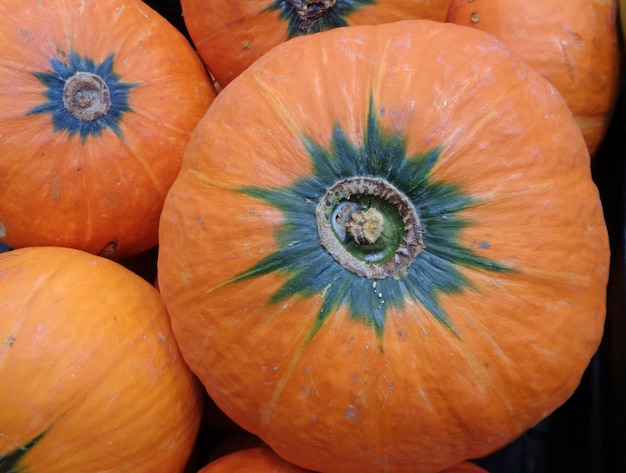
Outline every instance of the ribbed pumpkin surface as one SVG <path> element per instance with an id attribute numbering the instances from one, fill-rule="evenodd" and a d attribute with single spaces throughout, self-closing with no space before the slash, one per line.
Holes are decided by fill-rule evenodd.
<path id="1" fill-rule="evenodd" d="M 344 26 L 369 25 L 414 19 L 427 19 L 445 22 L 450 0 L 305 0 L 250 0 L 243 2 L 228 0 L 181 0 L 184 23 L 199 54 L 220 85 L 224 87 L 261 56 L 274 47 L 292 38 Z"/>
<path id="2" fill-rule="evenodd" d="M 180 172 L 166 199 L 160 227 L 159 285 L 184 357 L 220 408 L 289 461 L 313 471 L 433 473 L 499 448 L 551 413 L 572 394 L 602 337 L 609 258 L 607 231 L 585 141 L 563 98 L 538 74 L 491 35 L 459 26 L 426 21 L 409 21 L 389 25 L 350 27 L 290 40 L 264 56 L 222 91 L 192 135 Z"/>
<path id="3" fill-rule="evenodd" d="M 158 220 L 165 195 L 177 173 L 191 132 L 214 98 L 215 92 L 203 64 L 185 37 L 145 3 L 137 0 L 22 0 L 18 4 L 0 3 L 0 156 L 0 241 L 12 247 L 53 245 L 71 247 L 119 259 L 140 253 L 156 245 Z"/>
<path id="4" fill-rule="evenodd" d="M 267 447 L 256 447 L 236 451 L 221 457 L 213 461 L 201 469 L 199 473 L 305 473 L 309 470 L 304 470 L 282 459 Z"/>
<path id="5" fill-rule="evenodd" d="M 621 66 L 619 36 L 617 25 L 618 0 L 452 0 L 447 21 L 481 30 L 494 35 L 506 44 L 544 77 L 549 80 L 566 100 L 584 136 L 591 154 L 595 155 L 602 143 L 610 122 L 619 92 Z"/>
<path id="6" fill-rule="evenodd" d="M 125 472 L 129 473 L 182 472 L 193 448 L 200 422 L 202 399 L 199 385 L 182 358 L 172 333 L 167 312 L 158 293 L 148 282 L 114 262 L 78 250 L 54 247 L 30 247 L 0 254 L 0 421 L 0 471 L 10 473 Z"/>

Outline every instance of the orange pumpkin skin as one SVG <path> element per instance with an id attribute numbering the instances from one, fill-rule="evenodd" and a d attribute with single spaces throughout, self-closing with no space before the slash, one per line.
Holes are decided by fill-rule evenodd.
<path id="1" fill-rule="evenodd" d="M 452 0 L 447 21 L 485 31 L 498 37 L 554 85 L 566 100 L 585 138 L 591 155 L 595 155 L 604 137 L 618 96 L 620 67 L 618 31 L 616 24 L 618 8 L 618 0 L 535 0 L 477 0 L 470 2 L 466 0 Z"/>
<path id="2" fill-rule="evenodd" d="M 200 426 L 201 398 L 199 384 L 183 361 L 170 328 L 168 315 L 159 294 L 148 282 L 114 262 L 79 250 L 57 247 L 29 247 L 0 254 L 0 406 L 0 426 L 0 462 L 7 471 L 19 471 L 55 473 L 75 471 L 156 472 L 183 472 Z"/>
<path id="3" fill-rule="evenodd" d="M 266 446 L 259 446 L 240 450 L 227 454 L 211 462 L 200 470 L 198 473 L 304 473 L 310 471 L 298 467 L 280 458 L 276 453 Z M 488 473 L 487 471 L 474 463 L 466 461 L 447 469 L 440 473 Z"/>
<path id="4" fill-rule="evenodd" d="M 13 248 L 28 246 L 67 246 L 119 259 L 140 253 L 157 245 L 157 225 L 164 197 L 178 170 L 189 135 L 214 98 L 215 90 L 201 61 L 185 37 L 146 4 L 136 0 L 107 0 L 88 2 L 77 0 L 24 0 L 17 9 L 6 3 L 0 6 L 0 43 L 3 65 L 0 69 L 1 132 L 0 147 L 0 240 Z M 109 96 L 109 107 L 95 108 L 94 87 L 67 86 L 70 78 L 95 72 L 108 86 L 98 95 Z M 64 99 L 64 87 L 73 101 Z"/>
<path id="5" fill-rule="evenodd" d="M 260 446 L 236 451 L 214 460 L 200 470 L 198 473 L 305 473 L 309 471 L 298 467 L 284 460 L 269 448 L 265 446 Z"/>
<path id="6" fill-rule="evenodd" d="M 294 13 L 293 1 L 256 0 L 243 2 L 234 2 L 230 0 L 182 0 L 181 3 L 185 25 L 198 52 L 221 88 L 226 86 L 255 60 L 275 46 L 294 36 L 308 34 L 324 29 L 336 28 L 337 22 L 323 26 L 319 23 L 312 25 L 312 30 L 301 29 L 289 20 L 281 15 L 281 11 Z M 348 5 L 357 4 L 347 15 L 336 14 L 346 26 L 374 24 L 421 18 L 441 21 L 445 20 L 450 0 L 381 0 L 377 1 L 341 0 L 326 2 L 304 0 L 301 4 L 329 3 L 333 5 L 324 15 L 328 17 Z M 309 7 L 311 11 L 320 5 L 313 5 Z"/>
<path id="7" fill-rule="evenodd" d="M 587 146 L 562 97 L 537 73 L 493 36 L 451 24 L 420 20 L 384 25 L 341 28 L 288 41 L 268 52 L 220 93 L 192 135 L 180 173 L 167 196 L 161 220 L 158 266 L 159 285 L 184 357 L 218 406 L 238 424 L 258 436 L 287 461 L 314 471 L 435 473 L 469 458 L 479 458 L 511 441 L 563 403 L 575 389 L 602 336 L 609 261 L 608 236 L 598 192 L 592 180 Z M 335 185 L 377 177 L 385 193 L 410 200 L 424 228 L 422 249 L 409 264 L 387 274 L 359 275 L 327 250 L 328 215 L 337 213 L 338 228 L 351 201 L 378 206 L 375 192 L 336 202 L 345 193 Z M 411 253 L 419 239 L 406 233 L 390 257 L 365 265 L 365 269 L 384 272 Z M 411 216 L 398 227 L 415 230 L 415 220 Z M 351 251 L 369 250 L 348 241 Z"/>

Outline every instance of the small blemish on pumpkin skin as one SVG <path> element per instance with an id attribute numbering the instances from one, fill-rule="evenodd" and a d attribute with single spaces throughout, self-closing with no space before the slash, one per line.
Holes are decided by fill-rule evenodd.
<path id="1" fill-rule="evenodd" d="M 34 43 L 34 39 L 30 32 L 24 28 L 19 27 L 16 32 L 21 41 L 21 43 L 26 45 Z"/>
<path id="2" fill-rule="evenodd" d="M 98 254 L 98 256 L 101 256 L 107 258 L 111 258 L 117 252 L 118 248 L 118 242 L 114 240 L 113 240 L 107 244 Z"/>
<path id="3" fill-rule="evenodd" d="M 490 245 L 488 241 L 484 240 L 480 241 L 473 241 L 469 246 L 470 249 L 474 249 L 478 248 L 483 249 L 490 249 Z"/>

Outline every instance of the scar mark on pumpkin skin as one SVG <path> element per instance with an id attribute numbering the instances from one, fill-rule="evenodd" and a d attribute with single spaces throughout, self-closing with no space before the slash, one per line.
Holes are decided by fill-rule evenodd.
<path id="1" fill-rule="evenodd" d="M 383 391 L 382 395 L 383 397 L 383 401 L 381 407 L 384 409 L 386 407 L 393 390 L 394 390 L 394 385 L 393 381 L 389 381 L 387 384 L 387 389 Z"/>
<path id="2" fill-rule="evenodd" d="M 309 377 L 312 388 L 313 393 L 320 399 L 322 399 L 322 397 L 316 385 L 315 384 L 312 374 L 311 375 L 310 370 L 308 370 Z"/>
<path id="3" fill-rule="evenodd" d="M 97 255 L 106 258 L 111 258 L 117 253 L 119 244 L 116 240 L 111 240 Z"/>
<path id="4" fill-rule="evenodd" d="M 559 44 L 563 57 L 563 61 L 566 67 L 568 74 L 567 74 L 571 84 L 575 84 L 576 80 L 575 79 L 575 75 L 576 69 L 570 56 L 567 50 L 567 43 L 563 41 L 560 41 Z"/>
<path id="5" fill-rule="evenodd" d="M 60 199 L 60 193 L 58 185 L 60 180 L 56 172 L 53 173 L 52 182 L 52 190 L 51 188 L 52 199 L 57 203 Z"/>

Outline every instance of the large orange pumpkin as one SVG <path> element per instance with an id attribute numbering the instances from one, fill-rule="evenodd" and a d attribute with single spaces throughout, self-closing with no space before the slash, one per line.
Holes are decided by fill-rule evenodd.
<path id="1" fill-rule="evenodd" d="M 183 355 L 218 406 L 243 428 L 259 436 L 283 458 L 303 468 L 323 472 L 437 472 L 469 458 L 478 458 L 508 443 L 560 406 L 574 391 L 602 336 L 609 261 L 608 236 L 598 192 L 591 178 L 589 150 L 564 100 L 549 83 L 492 35 L 451 24 L 419 20 L 384 25 L 341 28 L 287 41 L 262 57 L 221 92 L 192 135 L 180 173 L 169 191 L 161 218 L 158 269 L 159 286 Z"/>
<path id="2" fill-rule="evenodd" d="M 258 446 L 240 450 L 230 453 L 212 461 L 201 469 L 198 473 L 305 473 L 310 471 L 298 467 L 280 458 L 276 453 L 266 446 Z M 440 473 L 489 473 L 474 463 L 466 461 L 447 469 Z"/>
<path id="3" fill-rule="evenodd" d="M 618 95 L 620 64 L 617 20 L 618 0 L 452 0 L 447 21 L 474 28 L 493 34 L 504 42 L 553 84 L 566 100 L 584 135 L 591 154 L 595 155 L 607 130 Z"/>
<path id="4" fill-rule="evenodd" d="M 259 446 L 257 447 L 247 448 L 230 453 L 212 461 L 201 469 L 198 473 L 306 473 L 307 471 L 284 460 L 266 446 Z"/>
<path id="5" fill-rule="evenodd" d="M 255 60 L 275 46 L 291 38 L 342 26 L 383 23 L 411 19 L 423 18 L 441 21 L 445 20 L 450 0 L 257 0 L 241 2 L 230 0 L 181 0 L 184 23 L 199 54 L 221 87 L 226 86 Z"/>
<path id="6" fill-rule="evenodd" d="M 174 473 L 183 471 L 194 444 L 201 418 L 201 397 L 199 384 L 182 359 L 170 327 L 168 315 L 158 292 L 146 281 L 115 262 L 79 250 L 57 247 L 29 247 L 0 254 L 0 439 L 0 470 L 4 472 L 54 473 L 81 472 Z"/>
<path id="7" fill-rule="evenodd" d="M 139 253 L 157 244 L 157 225 L 164 197 L 178 170 L 189 135 L 214 98 L 215 92 L 204 66 L 186 38 L 160 15 L 139 0 L 26 0 L 16 3 L 0 3 L 0 104 L 0 240 L 12 247 L 53 245 L 73 247 L 104 256 L 122 258 Z"/>

